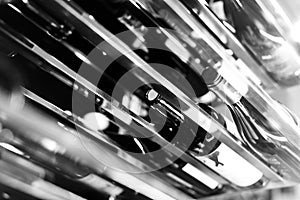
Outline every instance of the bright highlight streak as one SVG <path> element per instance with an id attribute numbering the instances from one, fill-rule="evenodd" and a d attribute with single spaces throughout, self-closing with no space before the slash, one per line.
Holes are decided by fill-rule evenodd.
<path id="1" fill-rule="evenodd" d="M 204 173 L 193 166 L 189 164 L 187 164 L 181 169 L 190 175 L 206 185 L 207 186 L 212 189 L 214 189 L 218 187 L 219 183 Z"/>
<path id="2" fill-rule="evenodd" d="M 299 21 L 295 23 L 291 31 L 290 35 L 293 40 L 300 43 L 300 21 Z"/>
<path id="3" fill-rule="evenodd" d="M 7 143 L 0 143 L 0 146 L 6 149 L 19 155 L 24 155 L 24 153 L 18 149 L 11 145 Z"/>

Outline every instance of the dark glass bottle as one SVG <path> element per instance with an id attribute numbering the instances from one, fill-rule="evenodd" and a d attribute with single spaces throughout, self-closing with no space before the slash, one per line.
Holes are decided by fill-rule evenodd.
<path id="1" fill-rule="evenodd" d="M 205 131 L 183 115 L 181 110 L 185 108 L 181 105 L 176 96 L 171 93 L 159 84 L 154 84 L 146 86 L 141 87 L 134 93 L 146 104 L 147 114 L 144 118 L 146 120 L 153 125 L 153 126 L 163 138 L 185 151 L 189 149 L 193 149 L 197 145 L 199 141 L 203 139 Z"/>
<path id="2" fill-rule="evenodd" d="M 143 94 L 146 95 L 146 99 L 151 108 L 154 109 L 158 106 L 163 109 L 165 113 L 169 113 L 168 119 L 173 123 L 173 127 L 176 127 L 175 131 L 171 132 L 167 130 L 158 132 L 166 139 L 172 143 L 185 150 L 191 155 L 223 176 L 233 183 L 239 186 L 244 187 L 259 185 L 262 183 L 262 173 L 250 164 L 247 161 L 216 138 L 206 132 L 203 128 L 196 125 L 188 119 L 180 116 L 180 112 L 174 107 L 172 107 L 170 101 L 176 102 L 176 97 L 169 95 L 169 99 L 174 99 L 168 101 L 156 91 L 164 92 L 157 86 L 152 88 L 148 88 Z M 200 107 L 226 128 L 226 120 L 210 106 L 203 104 L 199 104 Z M 194 171 L 201 174 L 202 173 L 191 165 L 184 162 L 179 163 L 178 167 L 186 173 L 192 175 Z M 207 183 L 213 190 L 213 183 L 209 177 Z M 156 121 L 157 125 L 163 122 L 160 117 L 160 120 Z M 168 133 L 168 138 L 162 133 Z M 244 169 L 249 172 L 249 174 L 245 173 Z M 171 124 L 165 123 L 167 127 Z M 231 161 L 235 159 L 235 163 Z M 218 184 L 215 183 L 216 188 Z"/>

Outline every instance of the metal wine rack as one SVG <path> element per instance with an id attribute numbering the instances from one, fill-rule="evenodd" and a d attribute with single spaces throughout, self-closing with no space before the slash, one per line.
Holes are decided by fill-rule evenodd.
<path id="1" fill-rule="evenodd" d="M 92 97 L 101 101 L 100 109 L 112 115 L 124 129 L 137 132 L 163 147 L 163 156 L 170 158 L 180 157 L 183 161 L 193 166 L 218 183 L 219 188 L 224 187 L 220 193 L 201 197 L 206 200 L 221 195 L 225 197 L 234 193 L 274 188 L 297 184 L 287 180 L 279 174 L 267 163 L 255 155 L 235 136 L 234 129 L 230 130 L 226 129 L 196 104 L 196 102 L 157 71 L 148 63 L 136 53 L 126 43 L 116 36 L 100 23 L 88 12 L 71 0 L 50 0 L 46 2 L 41 0 L 23 1 L 23 3 L 30 6 L 30 2 L 43 5 L 58 18 L 69 23 L 83 36 L 91 43 L 96 44 L 100 41 L 106 41 L 108 48 L 103 53 L 116 56 L 123 55 L 130 63 L 130 72 L 143 83 L 158 83 L 162 85 L 178 99 L 187 109 L 181 110 L 183 117 L 189 119 L 222 142 L 233 150 L 263 173 L 263 177 L 266 182 L 261 185 L 242 188 L 236 185 L 198 160 L 193 156 L 167 141 L 145 120 L 132 112 L 115 99 L 97 87 L 95 83 L 73 70 L 31 39 L 15 30 L 4 20 L 0 19 L 0 39 L 3 45 L 11 47 L 18 53 L 28 57 L 35 63 L 47 63 L 37 66 L 54 77 L 59 81 L 69 80 L 74 83 L 73 90 Z M 157 165 L 155 158 L 147 155 L 136 157 L 126 152 L 104 135 L 85 127 L 81 118 L 73 113 L 66 111 L 24 87 L 22 91 L 26 100 L 32 103 L 26 103 L 21 111 L 0 101 L 0 116 L 1 122 L 12 130 L 14 137 L 19 138 L 25 138 L 33 144 L 41 144 L 47 139 L 55 142 L 63 151 L 68 153 L 103 177 L 110 179 L 114 183 L 119 184 L 151 199 L 192 199 L 191 195 L 184 190 L 176 188 L 163 172 L 159 170 L 154 170 Z M 278 105 L 263 88 L 260 80 L 267 84 L 268 89 L 279 87 L 268 76 L 234 36 L 219 20 L 203 1 L 198 1 L 199 5 L 198 15 L 192 13 L 184 1 L 166 0 L 161 0 L 159 6 L 163 4 L 167 9 L 177 14 L 176 20 L 190 28 L 206 42 L 214 54 L 218 55 L 223 62 L 212 65 L 228 82 L 237 83 L 241 81 L 247 85 L 248 91 L 244 97 L 263 113 L 267 118 L 271 118 L 277 125 L 278 131 L 284 135 L 294 146 L 299 147 L 300 141 L 300 128 L 286 119 L 281 110 L 277 109 Z M 60 42 L 75 53 L 83 63 L 95 69 L 99 69 L 88 56 L 61 40 Z M 129 0 L 131 4 L 151 18 L 155 13 L 148 12 L 149 2 L 142 0 Z M 35 107 L 41 107 L 61 119 L 73 125 L 76 129 L 58 125 L 57 121 L 45 114 L 41 114 Z M 168 30 L 158 26 L 154 28 L 175 44 L 180 44 L 179 39 Z M 228 47 L 237 56 L 239 60 L 228 54 L 226 49 L 214 31 L 226 37 Z M 191 64 L 190 67 L 201 75 L 201 66 Z M 161 165 L 172 165 L 172 161 L 165 158 Z M 19 186 L 16 190 L 27 193 L 25 186 Z M 123 166 L 119 169 L 110 166 L 106 166 L 105 161 L 112 165 Z M 8 140 L 4 132 L 0 137 L 4 142 Z M 1 184 L 11 186 L 8 182 L 0 179 Z M 13 2 L 7 5 L 21 13 L 14 7 Z M 36 198 L 41 197 L 40 193 L 34 192 Z M 96 157 L 103 159 L 103 164 Z M 87 150 L 85 144 L 92 152 Z M 127 123 L 130 118 L 131 124 Z M 14 177 L 9 178 L 15 181 Z M 230 123 L 230 119 L 225 118 Z"/>

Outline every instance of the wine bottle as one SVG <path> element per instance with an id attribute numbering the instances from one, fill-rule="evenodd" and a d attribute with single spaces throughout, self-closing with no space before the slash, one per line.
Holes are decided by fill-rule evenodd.
<path id="1" fill-rule="evenodd" d="M 241 187 L 261 187 L 264 183 L 263 174 L 257 169 L 249 163 L 243 158 L 227 146 L 219 141 L 218 139 L 207 133 L 206 133 L 204 138 L 191 152 L 195 157 L 214 170 L 222 175 L 233 183 Z M 218 113 L 212 108 L 204 104 L 200 104 L 199 106 L 212 116 L 212 117 L 226 128 L 226 122 L 222 115 Z M 249 173 L 245 173 L 246 170 Z"/>
<path id="2" fill-rule="evenodd" d="M 297 84 L 299 81 L 299 57 L 293 48 L 280 34 L 276 28 L 269 20 L 266 15 L 259 6 L 256 1 L 249 1 L 223 0 L 224 4 L 224 9 L 229 23 L 231 23 L 235 30 L 235 35 L 254 57 L 258 59 L 268 73 L 275 81 L 284 86 L 289 86 Z"/>
<path id="3" fill-rule="evenodd" d="M 203 129 L 199 127 L 189 119 L 185 117 L 182 113 L 182 109 L 186 109 L 181 106 L 176 96 L 166 90 L 159 84 L 152 84 L 150 85 L 146 85 L 141 87 L 134 93 L 145 103 L 147 111 L 147 115 L 143 118 L 147 121 L 152 124 L 155 129 L 163 138 L 185 151 L 195 145 L 199 139 L 203 137 Z"/>
<path id="4" fill-rule="evenodd" d="M 138 89 L 134 94 L 138 96 L 147 105 L 145 108 L 147 112 L 147 116 L 144 116 L 145 120 L 152 124 L 158 134 L 171 143 L 185 151 L 189 150 L 193 152 L 193 148 L 198 147 L 199 141 L 203 141 L 203 134 L 205 131 L 189 121 L 183 119 L 181 113 L 160 95 L 156 90 L 161 92 L 163 91 L 161 85 L 154 85 L 148 86 L 144 86 Z M 199 198 L 205 196 L 217 193 L 222 192 L 222 187 L 218 182 L 206 175 L 204 175 L 205 179 L 199 178 L 194 178 L 194 174 L 183 171 L 181 167 L 174 163 L 159 170 L 163 172 L 164 179 L 177 188 L 182 189 L 191 195 L 195 198 Z M 148 153 L 152 154 L 154 158 L 159 159 L 158 154 L 163 154 L 162 147 L 158 146 L 158 148 L 149 148 L 151 146 L 143 137 L 138 139 L 151 150 Z M 176 97 L 171 94 L 167 94 L 169 100 L 176 104 Z M 198 173 L 202 174 L 204 173 L 195 168 Z M 163 156 L 168 158 L 168 154 Z M 135 99 L 133 103 L 137 102 Z M 189 167 L 191 165 L 186 163 Z M 194 131 L 192 127 L 195 127 Z M 175 161 L 176 164 L 179 161 Z M 160 163 L 159 160 L 156 162 Z"/>
<path id="5" fill-rule="evenodd" d="M 237 91 L 212 68 L 207 68 L 203 73 L 203 77 L 211 90 L 226 103 L 232 114 L 235 123 L 244 142 L 251 149 L 253 153 L 259 156 L 276 169 L 278 173 L 287 178 L 292 180 L 299 179 L 297 172 L 297 166 L 300 159 L 293 153 L 289 153 L 296 150 L 281 133 L 278 132 L 276 128 L 276 124 L 263 116 L 258 109 L 253 106 L 247 100 L 241 93 Z M 278 104 L 278 109 L 281 109 L 289 116 L 285 109 Z M 295 123 L 294 117 L 290 116 L 290 122 Z M 245 85 L 245 89 L 247 90 L 247 86 Z"/>
<path id="6" fill-rule="evenodd" d="M 181 113 L 160 95 L 161 94 L 155 91 L 161 88 L 158 86 L 154 87 L 147 90 L 143 93 L 147 100 L 147 104 L 154 108 L 157 106 L 164 109 L 164 113 L 170 113 L 167 117 L 173 124 L 173 128 L 174 132 L 162 131 L 159 132 L 165 139 L 187 151 L 191 155 L 223 176 L 233 183 L 241 187 L 256 186 L 261 186 L 264 182 L 262 173 L 235 152 L 208 133 L 201 127 L 199 127 L 194 124 L 190 120 L 183 117 L 181 119 Z M 224 118 L 212 108 L 204 104 L 199 104 L 200 107 L 226 128 L 226 122 Z M 193 173 L 190 171 L 196 170 L 189 164 L 184 162 L 180 165 L 180 169 L 183 170 L 188 169 L 185 173 Z M 163 120 L 157 120 L 154 124 L 159 124 Z M 174 99 L 170 101 L 175 102 L 177 98 L 173 96 Z M 163 134 L 167 132 L 169 137 L 167 137 Z M 250 173 L 244 173 L 244 169 L 248 171 Z M 235 163 L 231 161 L 235 159 Z M 185 164 L 188 167 L 184 168 Z"/>

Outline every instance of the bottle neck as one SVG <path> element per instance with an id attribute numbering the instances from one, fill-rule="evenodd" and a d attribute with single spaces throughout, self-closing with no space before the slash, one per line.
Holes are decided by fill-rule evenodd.
<path id="1" fill-rule="evenodd" d="M 211 91 L 212 91 L 227 104 L 231 105 L 234 104 L 238 103 L 242 98 L 243 97 L 242 94 L 241 94 L 227 82 L 222 77 L 220 81 L 218 84 L 217 84 L 213 86 L 209 86 Z"/>
<path id="2" fill-rule="evenodd" d="M 209 89 L 213 92 L 222 100 L 227 104 L 230 105 L 235 104 L 241 100 L 244 95 L 248 93 L 248 87 L 247 83 L 245 83 L 243 79 L 239 79 L 239 77 L 235 77 L 235 75 L 230 74 L 231 72 L 224 69 L 223 72 L 226 76 L 230 78 L 230 82 L 224 79 L 215 69 L 208 67 L 203 71 L 202 75 Z M 234 82 L 234 87 L 233 85 Z"/>

